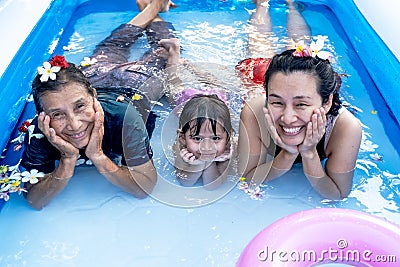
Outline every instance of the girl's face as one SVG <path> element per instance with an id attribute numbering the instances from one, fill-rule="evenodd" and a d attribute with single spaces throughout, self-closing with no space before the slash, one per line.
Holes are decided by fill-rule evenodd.
<path id="1" fill-rule="evenodd" d="M 221 123 L 216 123 L 216 134 L 213 132 L 211 123 L 208 119 L 201 125 L 200 130 L 198 135 L 192 135 L 189 130 L 185 133 L 181 139 L 181 143 L 186 147 L 189 152 L 193 153 L 196 158 L 201 160 L 208 161 L 212 161 L 216 157 L 222 155 L 225 151 L 227 147 L 228 141 L 228 135 Z M 192 124 L 196 122 L 191 122 Z"/>
<path id="2" fill-rule="evenodd" d="M 66 85 L 60 90 L 43 94 L 39 99 L 44 111 L 50 118 L 50 127 L 54 129 L 57 135 L 77 148 L 83 148 L 88 144 L 94 124 L 95 115 L 94 106 L 94 98 L 90 95 L 85 87 L 78 83 L 72 83 Z"/>
<path id="3" fill-rule="evenodd" d="M 268 93 L 268 104 L 277 132 L 284 143 L 288 145 L 296 146 L 302 143 L 305 138 L 307 122 L 310 122 L 314 110 L 322 106 L 322 98 L 317 90 L 317 80 L 313 75 L 302 72 L 294 72 L 286 75 L 282 72 L 278 72 L 271 77 L 269 82 Z M 324 106 L 325 111 L 328 112 L 331 106 L 331 101 L 329 101 Z"/>

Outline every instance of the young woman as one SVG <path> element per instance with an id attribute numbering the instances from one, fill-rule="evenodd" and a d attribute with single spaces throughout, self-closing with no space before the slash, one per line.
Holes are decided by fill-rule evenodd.
<path id="1" fill-rule="evenodd" d="M 341 104 L 339 97 L 340 82 L 328 59 L 322 59 L 307 47 L 300 47 L 296 50 L 289 50 L 274 56 L 265 74 L 264 87 L 266 91 L 266 96 L 260 96 L 246 103 L 241 113 L 241 120 L 239 132 L 239 170 L 250 181 L 257 184 L 277 178 L 290 170 L 294 163 L 301 161 L 305 175 L 314 189 L 324 197 L 331 199 L 341 199 L 347 196 L 351 190 L 354 170 L 361 140 L 362 131 L 359 121 L 348 111 Z M 272 151 L 276 143 L 276 154 Z M 325 165 L 321 162 L 326 158 Z"/>

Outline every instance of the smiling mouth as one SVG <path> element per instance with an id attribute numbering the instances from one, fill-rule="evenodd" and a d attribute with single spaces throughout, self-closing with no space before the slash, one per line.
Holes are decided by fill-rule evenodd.
<path id="1" fill-rule="evenodd" d="M 69 137 L 71 137 L 73 139 L 79 139 L 85 136 L 85 132 L 87 131 L 83 131 L 75 134 L 70 134 Z"/>
<path id="2" fill-rule="evenodd" d="M 304 127 L 305 126 L 295 127 L 285 127 L 281 126 L 282 129 L 284 134 L 289 135 L 297 135 Z"/>
<path id="3" fill-rule="evenodd" d="M 210 154 L 202 154 L 201 153 L 200 158 L 213 158 L 217 155 L 214 153 Z"/>

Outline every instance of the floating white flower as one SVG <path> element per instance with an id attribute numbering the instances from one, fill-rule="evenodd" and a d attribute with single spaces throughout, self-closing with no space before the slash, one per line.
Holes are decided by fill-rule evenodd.
<path id="1" fill-rule="evenodd" d="M 8 178 L 11 180 L 21 180 L 21 173 L 17 171 L 13 171 Z"/>
<path id="2" fill-rule="evenodd" d="M 9 197 L 8 192 L 2 193 L 4 192 L 0 192 L 0 199 L 4 199 L 2 200 L 7 201 L 9 200 Z"/>
<path id="3" fill-rule="evenodd" d="M 383 161 L 383 157 L 377 153 L 373 153 L 375 154 L 370 154 L 370 157 L 375 161 Z"/>
<path id="4" fill-rule="evenodd" d="M 77 49 L 77 45 L 75 43 L 71 43 L 71 44 L 66 45 L 68 46 L 63 46 L 63 50 L 65 51 L 69 51 Z"/>
<path id="5" fill-rule="evenodd" d="M 84 57 L 84 60 L 80 62 L 80 64 L 82 67 L 86 67 L 94 64 L 97 63 L 97 59 L 96 58 L 92 58 L 92 59 L 88 57 Z"/>
<path id="6" fill-rule="evenodd" d="M 51 80 L 55 80 L 56 78 L 56 73 L 60 71 L 61 67 L 57 66 L 50 66 L 52 65 L 48 62 L 44 62 L 42 67 L 38 67 L 37 70 L 38 74 L 41 75 L 40 80 L 42 82 L 47 82 L 50 77 Z"/>
<path id="7" fill-rule="evenodd" d="M 249 190 L 248 194 L 250 195 L 251 199 L 257 200 L 261 200 L 263 197 L 264 192 L 263 192 L 259 186 L 258 186 L 253 190 Z"/>
<path id="8" fill-rule="evenodd" d="M 22 178 L 22 182 L 30 182 L 31 184 L 35 184 L 39 181 L 38 178 L 40 178 L 44 177 L 45 174 L 42 172 L 37 171 L 39 170 L 33 169 L 30 171 L 25 171 L 21 173 Z"/>

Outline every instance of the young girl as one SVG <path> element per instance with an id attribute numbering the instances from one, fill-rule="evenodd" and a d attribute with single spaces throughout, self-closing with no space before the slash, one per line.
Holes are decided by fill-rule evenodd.
<path id="1" fill-rule="evenodd" d="M 166 48 L 169 53 L 167 67 L 167 71 L 169 84 L 173 84 L 172 101 L 177 108 L 175 109 L 176 113 L 179 117 L 179 128 L 177 131 L 177 139 L 174 147 L 176 176 L 178 181 L 185 186 L 192 186 L 201 180 L 207 189 L 214 189 L 223 183 L 226 179 L 228 172 L 228 167 L 233 151 L 231 143 L 232 130 L 231 116 L 228 105 L 226 103 L 227 97 L 223 90 L 218 88 L 217 81 L 210 79 L 211 76 L 205 73 L 201 73 L 191 65 L 185 64 L 186 68 L 199 77 L 204 78 L 200 81 L 206 85 L 204 89 L 186 88 L 176 74 L 178 66 L 181 61 L 179 52 L 180 48 L 179 41 L 175 38 L 162 40 L 159 43 Z M 182 111 L 177 111 L 183 106 Z"/>
<path id="2" fill-rule="evenodd" d="M 178 140 L 176 150 L 176 159 L 175 164 L 177 180 L 184 186 L 193 186 L 200 178 L 209 190 L 215 188 L 225 181 L 228 173 L 227 168 L 233 151 L 230 140 L 232 133 L 232 128 L 229 109 L 225 103 L 215 95 L 203 95 L 199 94 L 192 97 L 185 105 L 179 119 Z"/>

